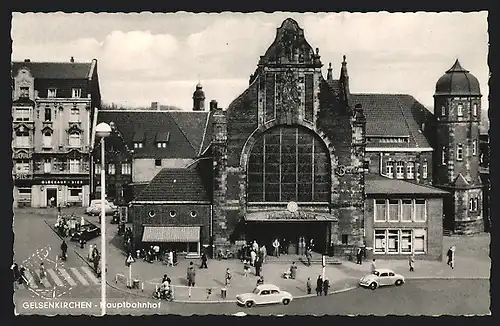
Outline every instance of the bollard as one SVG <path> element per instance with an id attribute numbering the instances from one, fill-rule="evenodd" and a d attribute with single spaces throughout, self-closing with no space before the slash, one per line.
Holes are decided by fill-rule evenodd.
<path id="1" fill-rule="evenodd" d="M 118 274 L 116 274 L 115 277 L 115 282 L 117 285 L 118 281 Z"/>
<path id="2" fill-rule="evenodd" d="M 225 288 L 221 288 L 221 297 L 222 299 L 226 299 L 227 295 L 227 289 Z"/>
<path id="3" fill-rule="evenodd" d="M 141 284 L 141 292 L 144 292 L 144 280 Z"/>

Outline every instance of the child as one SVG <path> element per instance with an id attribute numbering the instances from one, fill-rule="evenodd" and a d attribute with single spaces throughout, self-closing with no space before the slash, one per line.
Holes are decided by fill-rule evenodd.
<path id="1" fill-rule="evenodd" d="M 229 268 L 226 269 L 225 279 L 225 283 L 226 287 L 230 287 L 231 279 L 232 276 Z"/>
<path id="2" fill-rule="evenodd" d="M 311 294 L 312 290 L 312 287 L 310 277 L 308 277 L 306 285 L 307 290 L 307 294 Z"/>
<path id="3" fill-rule="evenodd" d="M 329 281 L 326 277 L 325 280 L 323 282 L 323 292 L 326 297 L 328 295 L 329 285 Z"/>
<path id="4" fill-rule="evenodd" d="M 250 272 L 250 261 L 249 263 L 248 259 L 245 259 L 243 263 L 244 264 L 244 268 L 243 273 L 244 271 L 244 277 L 248 277 L 248 276 Z"/>

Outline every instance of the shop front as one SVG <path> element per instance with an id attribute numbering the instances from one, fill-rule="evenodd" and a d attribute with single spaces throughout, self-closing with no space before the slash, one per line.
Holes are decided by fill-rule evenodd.
<path id="1" fill-rule="evenodd" d="M 80 179 L 81 180 L 75 179 L 70 180 L 68 179 L 49 179 L 47 180 L 43 180 L 37 181 L 35 185 L 32 186 L 31 193 L 32 199 L 31 199 L 33 207 L 50 207 L 51 205 L 56 206 L 67 207 L 71 206 L 84 207 L 89 201 L 90 189 L 88 180 Z"/>
<path id="2" fill-rule="evenodd" d="M 246 239 L 250 241 L 256 241 L 260 245 L 265 245 L 270 254 L 273 249 L 273 240 L 278 239 L 280 243 L 280 251 L 285 254 L 303 254 L 304 248 L 312 243 L 312 247 L 313 251 L 321 253 L 326 251 L 331 241 L 331 224 L 337 220 L 333 216 L 327 213 L 306 212 L 300 211 L 294 213 L 287 211 L 263 211 L 259 212 L 250 212 L 245 215 Z"/>
<path id="3" fill-rule="evenodd" d="M 201 226 L 176 226 L 164 225 L 160 226 L 156 225 L 144 225 L 141 239 L 143 247 L 158 245 L 162 251 L 169 250 L 173 250 L 178 254 L 185 255 L 189 257 L 199 257 L 201 254 Z"/>

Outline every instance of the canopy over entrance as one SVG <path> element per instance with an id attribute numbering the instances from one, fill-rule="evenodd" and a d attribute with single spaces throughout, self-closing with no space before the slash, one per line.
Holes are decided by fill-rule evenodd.
<path id="1" fill-rule="evenodd" d="M 177 243 L 196 243 L 200 241 L 200 226 L 193 227 L 187 226 L 144 226 L 144 230 L 142 238 L 142 242 L 154 242 Z"/>
<path id="2" fill-rule="evenodd" d="M 250 212 L 246 213 L 245 217 L 245 221 L 250 222 L 312 222 L 316 221 L 323 222 L 334 222 L 338 220 L 332 215 L 327 213 L 308 212 L 302 211 L 291 212 L 287 210 L 280 210 L 278 211 L 270 211 Z"/>

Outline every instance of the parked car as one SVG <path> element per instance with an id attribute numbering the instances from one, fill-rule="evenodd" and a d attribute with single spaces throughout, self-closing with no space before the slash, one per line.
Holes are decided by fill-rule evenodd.
<path id="1" fill-rule="evenodd" d="M 85 209 L 85 214 L 93 216 L 97 216 L 101 214 L 101 200 L 92 200 L 90 204 L 90 206 Z M 105 200 L 105 214 L 108 215 L 112 215 L 116 212 L 118 211 L 118 207 L 111 202 Z"/>
<path id="2" fill-rule="evenodd" d="M 72 235 L 70 240 L 73 241 L 79 241 L 83 239 L 83 240 L 87 241 L 95 238 L 99 236 L 101 232 L 100 233 L 100 228 L 99 228 L 95 225 L 91 223 L 87 222 L 86 224 L 80 226 L 78 230 Z"/>
<path id="3" fill-rule="evenodd" d="M 405 280 L 403 276 L 389 269 L 376 269 L 376 270 L 360 279 L 359 285 L 363 287 L 367 287 L 373 290 L 381 286 L 393 286 L 391 285 L 399 286 L 404 284 Z"/>
<path id="4" fill-rule="evenodd" d="M 245 306 L 249 308 L 255 305 L 272 304 L 281 303 L 287 306 L 293 299 L 292 295 L 285 291 L 280 290 L 277 286 L 270 284 L 261 284 L 256 287 L 253 292 L 249 293 L 240 294 L 236 297 L 238 306 L 239 305 Z"/>

